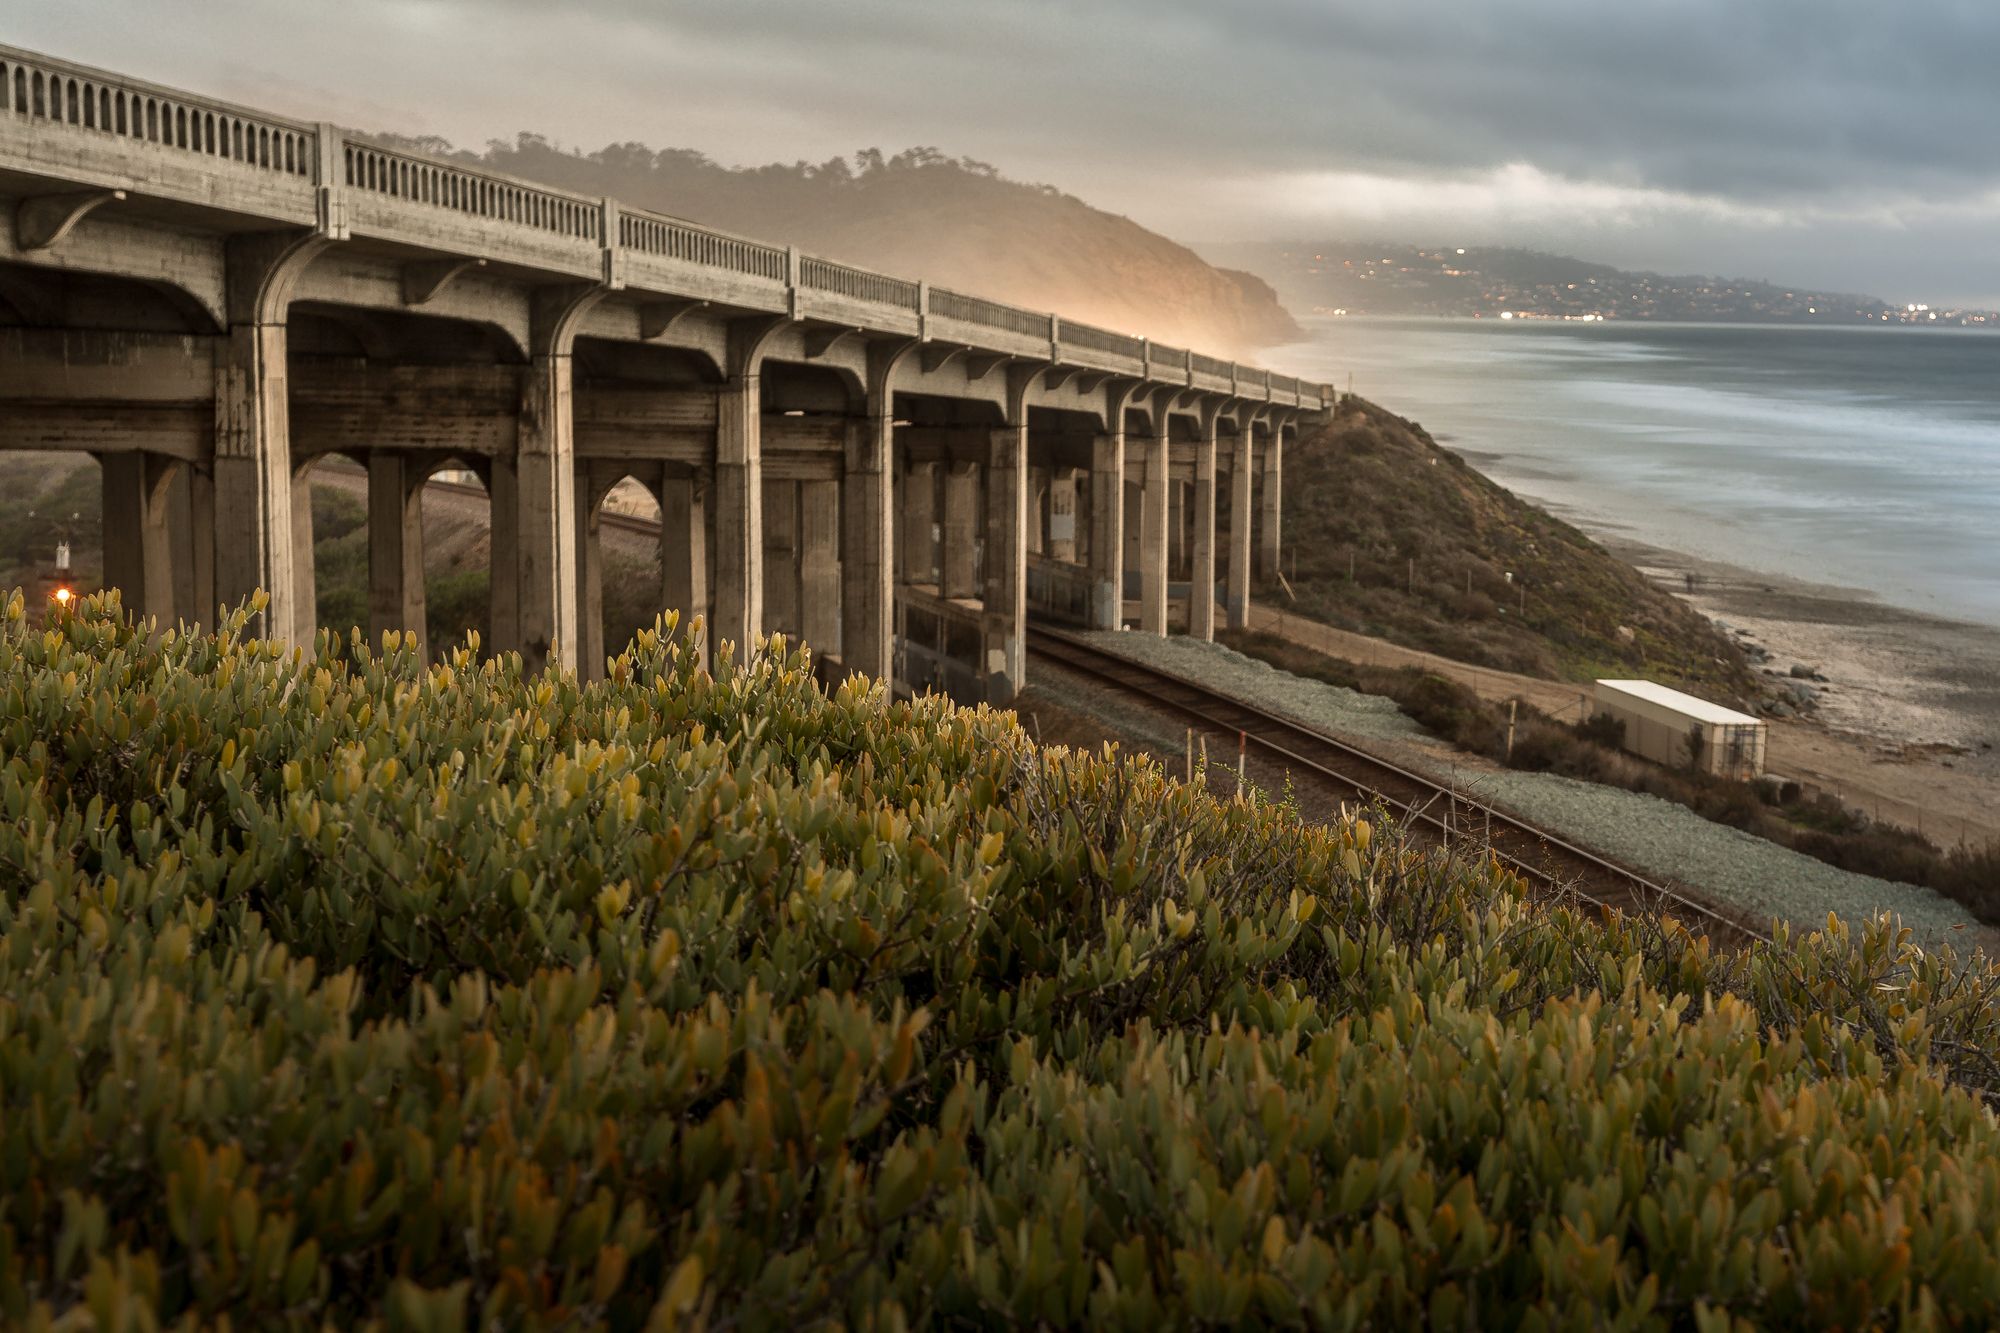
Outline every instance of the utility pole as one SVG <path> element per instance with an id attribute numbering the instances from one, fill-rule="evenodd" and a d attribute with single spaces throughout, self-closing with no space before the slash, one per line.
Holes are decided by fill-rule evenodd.
<path id="1" fill-rule="evenodd" d="M 1514 744 L 1518 699 L 1509 699 L 1509 709 L 1505 748 L 1505 762 L 1511 765 L 1511 757 Z"/>

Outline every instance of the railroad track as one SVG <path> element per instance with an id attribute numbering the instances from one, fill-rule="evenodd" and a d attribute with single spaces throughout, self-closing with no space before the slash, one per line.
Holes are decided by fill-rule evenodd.
<path id="1" fill-rule="evenodd" d="M 1209 735 L 1244 744 L 1292 769 L 1370 802 L 1380 802 L 1418 836 L 1447 845 L 1475 840 L 1541 891 L 1570 894 L 1620 911 L 1670 914 L 1721 943 L 1741 944 L 1770 938 L 1763 931 L 1680 888 L 1665 885 L 1441 783 L 1337 739 L 1174 674 L 1110 653 L 1063 632 L 1037 627 L 1029 630 L 1030 653 L 1179 715 Z"/>

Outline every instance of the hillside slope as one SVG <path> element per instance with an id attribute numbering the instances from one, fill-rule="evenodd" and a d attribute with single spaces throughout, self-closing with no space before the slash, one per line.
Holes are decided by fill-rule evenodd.
<path id="1" fill-rule="evenodd" d="M 1348 398 L 1330 426 L 1305 433 L 1285 457 L 1284 522 L 1286 571 L 1298 600 L 1278 604 L 1325 623 L 1478 664 L 1530 674 L 1580 680 L 1605 675 L 1642 675 L 1695 687 L 1708 696 L 1750 702 L 1759 688 L 1741 652 L 1709 623 L 1572 527 L 1508 492 L 1431 439 L 1421 427 L 1364 400 Z"/>
<path id="2" fill-rule="evenodd" d="M 1054 189 L 1005 179 L 988 165 L 919 148 L 887 158 L 874 150 L 828 161 L 732 170 L 693 152 L 622 143 L 586 154 L 560 149 L 538 136 L 523 133 L 512 143 L 494 141 L 481 155 L 463 152 L 440 140 L 380 137 L 383 142 L 463 159 L 550 185 L 596 194 L 831 258 L 1221 355 L 1242 355 L 1302 336 L 1268 284 L 1249 274 L 1216 268 L 1182 245 Z"/>

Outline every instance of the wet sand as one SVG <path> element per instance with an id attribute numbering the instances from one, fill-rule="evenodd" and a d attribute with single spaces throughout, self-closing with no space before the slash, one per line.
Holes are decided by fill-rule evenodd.
<path id="1" fill-rule="evenodd" d="M 1815 693 L 1815 707 L 1797 719 L 1773 724 L 1769 767 L 1827 787 L 1861 809 L 1916 828 L 1942 844 L 2000 838 L 2000 629 L 1934 617 L 1886 604 L 1864 591 L 1763 574 L 1721 562 L 1600 536 L 1609 549 L 1716 622 L 1740 642 L 1770 654 L 1760 665 L 1774 686 L 1804 685 Z M 1807 667 L 1825 680 L 1796 680 L 1792 667 Z"/>

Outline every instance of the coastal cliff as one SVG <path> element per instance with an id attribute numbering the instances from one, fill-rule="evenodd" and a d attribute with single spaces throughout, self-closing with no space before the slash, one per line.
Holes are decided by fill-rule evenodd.
<path id="1" fill-rule="evenodd" d="M 1416 423 L 1351 395 L 1328 426 L 1307 429 L 1286 455 L 1284 481 L 1285 568 L 1297 600 L 1280 604 L 1312 619 L 1471 663 L 1548 678 L 1642 675 L 1686 685 L 1709 696 L 1750 704 L 1759 693 L 1758 681 L 1740 649 L 1707 620 L 1576 529 L 1487 479 Z"/>

